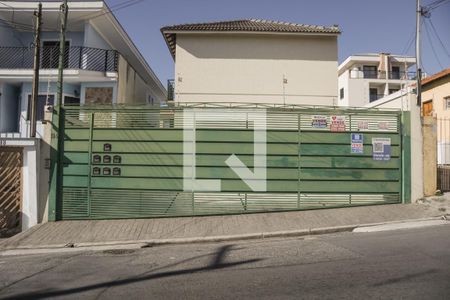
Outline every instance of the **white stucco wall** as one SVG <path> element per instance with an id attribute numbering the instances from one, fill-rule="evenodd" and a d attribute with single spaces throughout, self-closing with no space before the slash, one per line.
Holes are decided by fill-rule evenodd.
<path id="1" fill-rule="evenodd" d="M 37 142 L 32 146 L 27 146 L 23 147 L 23 166 L 22 170 L 23 182 L 24 190 L 23 188 L 22 209 L 22 231 L 30 228 L 38 223 L 38 198 L 39 192 L 38 167 L 39 147 L 39 143 L 37 139 Z"/>
<path id="2" fill-rule="evenodd" d="M 24 46 L 23 42 L 21 40 L 20 36 L 15 30 L 3 23 L 2 23 L 0 27 L 0 46 L 12 46 L 17 47 Z"/>
<path id="3" fill-rule="evenodd" d="M 184 102 L 239 102 L 291 104 L 326 105 L 337 105 L 337 36 L 279 35 L 251 34 L 177 34 L 175 73 L 175 101 Z M 283 84 L 283 77 L 287 80 L 287 84 Z"/>
<path id="4" fill-rule="evenodd" d="M 84 46 L 88 47 L 104 49 L 112 49 L 111 47 L 103 38 L 91 24 L 87 23 L 86 22 L 84 29 Z"/>

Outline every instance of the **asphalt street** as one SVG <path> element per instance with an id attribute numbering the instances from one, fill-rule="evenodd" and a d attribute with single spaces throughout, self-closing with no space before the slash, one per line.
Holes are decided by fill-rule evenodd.
<path id="1" fill-rule="evenodd" d="M 134 250 L 116 250 L 111 251 L 0 257 L 0 299 L 7 299 L 203 299 L 382 299 L 450 299 L 450 225 L 372 233 L 345 233 L 302 238 L 274 239 L 228 243 L 160 246 Z"/>

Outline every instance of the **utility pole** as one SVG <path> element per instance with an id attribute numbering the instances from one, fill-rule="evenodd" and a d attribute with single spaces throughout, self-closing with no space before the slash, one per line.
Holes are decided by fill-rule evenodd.
<path id="1" fill-rule="evenodd" d="M 37 113 L 37 107 L 39 88 L 39 80 L 40 58 L 40 42 L 42 19 L 42 5 L 40 2 L 38 5 L 38 11 L 33 12 L 36 19 L 35 31 L 34 48 L 34 65 L 33 67 L 34 71 L 33 76 L 32 89 L 30 113 L 30 137 L 36 137 Z"/>
<path id="2" fill-rule="evenodd" d="M 423 13 L 422 8 L 420 4 L 420 0 L 416 0 L 416 55 L 416 79 L 417 79 L 416 83 L 417 105 L 417 106 L 421 106 L 422 101 L 421 96 L 421 80 L 422 76 L 421 57 L 421 53 L 420 49 L 421 43 L 420 37 L 421 29 L 421 18 Z"/>
<path id="3" fill-rule="evenodd" d="M 60 16 L 61 20 L 60 39 L 59 61 L 58 70 L 57 94 L 57 106 L 60 107 L 62 106 L 63 88 L 63 75 L 65 60 L 65 49 L 66 37 L 65 39 L 66 32 L 68 9 L 67 0 L 63 0 L 63 2 L 60 7 L 60 11 L 61 15 Z"/>
<path id="4" fill-rule="evenodd" d="M 65 59 L 65 37 L 67 21 L 68 9 L 67 0 L 64 0 L 60 7 L 61 28 L 60 33 L 60 42 L 57 89 L 57 104 L 55 108 L 55 113 L 57 117 L 57 127 L 55 151 L 56 158 L 52 161 L 54 170 L 51 181 L 56 183 L 56 187 L 54 191 L 52 191 L 50 196 L 55 206 L 56 200 L 61 198 L 62 191 L 63 158 L 64 138 L 64 112 L 62 108 L 63 84 L 63 75 Z M 55 220 L 58 218 L 56 206 L 49 208 L 49 220 Z"/>

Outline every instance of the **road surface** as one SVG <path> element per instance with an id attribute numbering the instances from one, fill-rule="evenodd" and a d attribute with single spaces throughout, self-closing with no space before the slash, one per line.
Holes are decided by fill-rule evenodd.
<path id="1" fill-rule="evenodd" d="M 45 299 L 49 298 L 68 299 L 78 298 L 87 299 L 312 299 L 450 299 L 450 225 L 443 225 L 429 228 L 371 233 L 345 233 L 302 238 L 274 239 L 228 243 L 161 246 L 136 250 L 130 250 L 0 257 L 0 299 Z"/>

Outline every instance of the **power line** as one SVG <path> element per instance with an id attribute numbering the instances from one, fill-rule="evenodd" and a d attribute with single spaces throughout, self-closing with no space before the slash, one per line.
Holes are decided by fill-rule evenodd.
<path id="1" fill-rule="evenodd" d="M 450 1 L 450 0 L 437 0 L 425 6 L 424 5 L 424 9 L 428 12 L 429 12 L 445 4 Z"/>
<path id="2" fill-rule="evenodd" d="M 89 15 L 87 15 L 87 19 L 84 17 L 80 17 L 76 19 L 72 20 L 68 26 L 72 26 L 76 24 L 77 22 L 82 21 L 91 20 L 100 17 L 104 15 L 111 14 L 116 11 L 124 9 L 140 3 L 144 1 L 145 0 L 129 0 L 109 7 L 108 11 L 100 13 L 93 13 Z"/>
<path id="3" fill-rule="evenodd" d="M 34 30 L 34 27 L 31 25 L 30 25 L 23 23 L 11 21 L 4 19 L 0 19 L 0 21 L 9 25 L 16 28 L 23 29 Z"/>
<path id="4" fill-rule="evenodd" d="M 440 37 L 431 19 L 428 19 L 428 20 L 435 35 L 440 43 L 440 44 L 445 52 L 450 59 L 450 53 L 445 46 Z"/>
<path id="5" fill-rule="evenodd" d="M 424 23 L 425 26 L 424 26 L 427 33 L 427 37 L 430 44 L 430 46 L 434 55 L 436 59 L 436 60 L 441 68 L 441 69 L 445 69 L 444 68 L 437 54 L 431 39 L 431 37 L 430 33 L 428 29 L 427 23 Z"/>
<path id="6" fill-rule="evenodd" d="M 404 47 L 401 53 L 402 55 L 407 53 L 411 47 L 413 43 L 415 36 L 415 30 L 413 30 L 411 35 Z"/>

